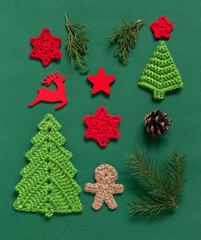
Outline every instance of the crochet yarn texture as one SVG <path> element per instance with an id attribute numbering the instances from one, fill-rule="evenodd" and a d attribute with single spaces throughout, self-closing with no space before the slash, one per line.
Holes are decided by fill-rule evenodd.
<path id="1" fill-rule="evenodd" d="M 84 119 L 84 123 L 86 124 L 87 128 L 84 136 L 89 139 L 95 139 L 101 147 L 106 147 L 110 139 L 117 139 L 121 136 L 120 135 L 118 131 L 118 125 L 121 120 L 120 116 L 110 116 L 107 111 L 104 107 L 99 107 L 97 110 L 95 115 L 89 116 L 85 116 Z"/>
<path id="2" fill-rule="evenodd" d="M 73 178 L 77 171 L 70 161 L 72 154 L 64 148 L 62 147 L 65 143 L 66 139 L 59 132 L 61 126 L 51 114 L 47 114 L 38 126 L 39 132 L 31 141 L 33 146 L 29 152 L 27 152 L 26 157 L 30 162 L 20 173 L 22 177 L 21 181 L 17 184 L 16 189 L 19 194 L 14 204 L 14 209 L 20 211 L 44 213 L 47 217 L 51 217 L 55 213 L 69 213 L 82 211 L 82 206 L 78 196 L 81 190 L 80 188 Z"/>
<path id="3" fill-rule="evenodd" d="M 115 184 L 116 181 L 118 177 L 117 172 L 113 167 L 107 164 L 103 164 L 96 168 L 95 173 L 96 184 L 87 183 L 85 186 L 84 190 L 87 192 L 95 193 L 96 194 L 92 206 L 95 210 L 99 210 L 101 208 L 104 201 L 108 206 L 111 210 L 117 208 L 117 205 L 113 195 L 114 194 L 122 193 L 124 190 L 124 186 L 121 184 Z"/>
<path id="4" fill-rule="evenodd" d="M 153 98 L 156 100 L 161 100 L 165 98 L 165 93 L 181 87 L 183 86 L 183 84 L 181 80 L 181 77 L 175 65 L 168 49 L 164 41 L 161 41 L 159 46 L 158 46 L 156 51 L 150 59 L 142 73 L 141 77 L 138 83 L 139 86 L 147 88 L 153 91 Z"/>
<path id="5" fill-rule="evenodd" d="M 161 16 L 158 20 L 158 21 L 151 23 L 150 26 L 155 38 L 157 39 L 164 38 L 162 37 L 166 38 L 170 38 L 171 36 L 171 32 L 174 26 L 171 22 L 168 22 L 167 18 L 165 16 Z"/>
<path id="6" fill-rule="evenodd" d="M 31 38 L 30 41 L 34 48 L 33 49 L 30 53 L 30 57 L 34 58 L 39 59 L 41 60 L 43 65 L 46 66 L 54 59 L 60 59 L 62 56 L 61 51 L 58 49 L 61 44 L 62 40 L 62 39 L 51 35 L 50 30 L 46 28 L 47 29 L 43 29 L 40 36 L 35 38 Z"/>

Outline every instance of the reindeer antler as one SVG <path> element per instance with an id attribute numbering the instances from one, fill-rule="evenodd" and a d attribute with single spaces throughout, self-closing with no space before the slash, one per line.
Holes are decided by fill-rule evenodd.
<path id="1" fill-rule="evenodd" d="M 52 81 L 59 77 L 59 73 L 57 70 L 56 75 L 52 74 L 50 75 L 52 76 L 48 75 L 46 79 L 45 77 L 45 81 L 42 81 L 43 84 L 50 85 Z"/>

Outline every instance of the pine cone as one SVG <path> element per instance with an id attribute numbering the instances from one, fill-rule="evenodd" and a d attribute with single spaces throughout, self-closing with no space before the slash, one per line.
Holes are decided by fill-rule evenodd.
<path id="1" fill-rule="evenodd" d="M 169 132 L 169 130 L 167 126 L 173 126 L 169 124 L 172 120 L 173 119 L 165 119 L 165 118 L 167 115 L 167 113 L 162 114 L 160 110 L 156 110 L 146 115 L 144 119 L 144 126 L 146 127 L 147 131 L 147 132 L 151 132 L 154 137 L 156 134 L 163 135 L 164 133 L 164 131 Z"/>

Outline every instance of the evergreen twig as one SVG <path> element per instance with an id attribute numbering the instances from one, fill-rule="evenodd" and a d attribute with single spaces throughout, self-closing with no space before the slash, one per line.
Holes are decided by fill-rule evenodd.
<path id="1" fill-rule="evenodd" d="M 129 204 L 131 208 L 131 213 L 134 215 L 158 215 L 161 211 L 174 208 L 178 208 L 178 204 L 183 194 L 183 189 L 186 182 L 185 175 L 185 169 L 187 161 L 185 159 L 185 155 L 179 156 L 176 151 L 170 153 L 169 158 L 167 162 L 166 167 L 162 167 L 158 168 L 157 162 L 154 166 L 153 160 L 149 157 L 142 153 L 139 153 L 136 149 L 135 155 L 132 153 L 126 161 L 126 162 L 132 176 L 133 176 L 139 181 L 140 185 L 143 189 L 147 191 L 147 196 L 142 196 L 141 198 L 135 197 L 133 199 L 133 203 Z"/>
<path id="2" fill-rule="evenodd" d="M 132 21 L 130 25 L 127 25 L 123 18 L 122 17 L 123 24 L 120 24 L 119 27 L 116 27 L 112 28 L 114 31 L 113 35 L 109 37 L 108 44 L 109 45 L 111 45 L 116 44 L 114 53 L 118 56 L 121 63 L 125 65 L 127 65 L 128 62 L 127 61 L 130 49 L 130 45 L 132 48 L 133 49 L 135 45 L 137 40 L 137 36 L 139 32 L 139 30 L 142 24 L 145 20 L 144 18 L 144 20 Z"/>
<path id="3" fill-rule="evenodd" d="M 65 46 L 72 62 L 75 60 L 75 64 L 76 68 L 80 68 L 81 72 L 84 73 L 89 71 L 89 69 L 83 66 L 87 65 L 86 64 L 85 61 L 87 60 L 84 56 L 88 47 L 87 46 L 88 43 L 92 41 L 85 36 L 85 33 L 89 33 L 85 29 L 86 26 L 82 25 L 79 23 L 78 23 L 74 25 L 70 23 L 68 19 L 66 14 L 65 13 L 66 23 L 66 27 L 68 31 L 68 36 L 67 41 Z"/>

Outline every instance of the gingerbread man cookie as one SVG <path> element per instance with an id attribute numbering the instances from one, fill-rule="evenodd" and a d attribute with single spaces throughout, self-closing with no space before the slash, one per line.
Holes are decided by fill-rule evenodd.
<path id="1" fill-rule="evenodd" d="M 86 184 L 84 189 L 86 192 L 90 192 L 96 194 L 92 206 L 95 210 L 99 210 L 101 208 L 104 201 L 108 206 L 111 209 L 115 209 L 117 206 L 116 202 L 114 199 L 113 194 L 122 193 L 124 190 L 124 186 L 121 184 L 115 184 L 116 181 L 118 176 L 116 170 L 112 166 L 105 164 L 101 165 L 95 169 L 95 175 L 96 183 L 94 184 L 88 183 Z"/>

